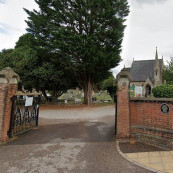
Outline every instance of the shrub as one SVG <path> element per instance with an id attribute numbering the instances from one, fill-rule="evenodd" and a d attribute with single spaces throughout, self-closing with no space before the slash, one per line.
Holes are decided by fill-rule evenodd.
<path id="1" fill-rule="evenodd" d="M 161 85 L 159 86 L 158 86 L 152 89 L 152 94 L 153 92 L 154 97 L 159 98 L 173 98 L 173 85 Z"/>
<path id="2" fill-rule="evenodd" d="M 112 76 L 108 76 L 110 77 L 106 79 L 101 83 L 100 88 L 102 90 L 107 90 L 111 97 L 114 98 L 115 93 L 116 95 L 117 87 L 117 83 L 113 75 L 110 75 Z"/>
<path id="3" fill-rule="evenodd" d="M 167 81 L 166 83 L 170 85 L 173 85 L 173 81 Z"/>

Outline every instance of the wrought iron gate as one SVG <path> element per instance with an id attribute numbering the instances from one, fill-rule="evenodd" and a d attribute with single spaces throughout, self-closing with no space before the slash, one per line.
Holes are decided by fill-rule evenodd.
<path id="1" fill-rule="evenodd" d="M 8 133 L 8 134 L 10 138 L 14 136 L 29 130 L 33 128 L 38 126 L 39 108 L 40 98 L 40 94 L 35 94 L 28 93 L 30 94 L 25 94 L 15 95 L 15 96 L 11 98 L 12 103 L 11 118 L 10 123 L 10 127 Z M 31 98 L 32 96 L 32 104 L 28 106 L 27 104 L 26 106 L 26 101 L 28 97 Z"/>

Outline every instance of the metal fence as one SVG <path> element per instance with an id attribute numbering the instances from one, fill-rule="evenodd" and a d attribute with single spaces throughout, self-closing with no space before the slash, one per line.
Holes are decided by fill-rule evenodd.
<path id="1" fill-rule="evenodd" d="M 8 133 L 9 137 L 11 138 L 14 136 L 27 131 L 33 128 L 38 126 L 39 110 L 40 98 L 40 94 L 34 93 L 30 93 L 26 94 L 20 94 L 16 95 L 11 98 L 12 104 L 11 114 L 10 127 Z"/>

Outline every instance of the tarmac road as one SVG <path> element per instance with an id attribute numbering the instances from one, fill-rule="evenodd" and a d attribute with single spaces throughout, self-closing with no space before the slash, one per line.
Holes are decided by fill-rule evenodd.
<path id="1" fill-rule="evenodd" d="M 151 172 L 133 164 L 121 157 L 116 148 L 114 132 L 114 106 L 104 106 L 106 107 L 73 109 L 63 110 L 40 110 L 40 123 L 39 128 L 28 132 L 19 136 L 19 138 L 13 142 L 5 145 L 0 146 L 0 173 L 147 173 Z"/>

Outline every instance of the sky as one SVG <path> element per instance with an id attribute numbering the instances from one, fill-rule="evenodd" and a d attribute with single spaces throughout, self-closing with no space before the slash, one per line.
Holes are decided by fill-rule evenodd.
<path id="1" fill-rule="evenodd" d="M 141 60 L 154 59 L 155 55 L 156 45 L 158 49 L 159 58 L 163 58 L 165 63 L 170 60 L 170 57 L 173 57 L 173 24 L 172 20 L 173 14 L 173 0 L 129 0 L 130 8 L 130 14 L 127 19 L 126 24 L 127 26 L 125 30 L 124 39 L 122 45 L 122 51 L 121 56 L 123 60 L 121 61 L 120 65 L 113 70 L 114 74 L 116 74 L 125 66 L 130 67 L 133 60 Z M 25 22 L 27 15 L 22 8 L 26 8 L 30 10 L 36 9 L 38 8 L 34 0 L 0 0 L 0 50 L 10 48 L 14 48 L 15 44 L 20 36 L 26 32 L 26 28 L 27 26 Z"/>
<path id="2" fill-rule="evenodd" d="M 37 6 L 34 0 L 0 0 L 0 50 L 4 49 L 13 48 L 14 48 L 16 42 L 18 41 L 19 37 L 25 33 L 26 33 L 26 29 L 27 25 L 26 26 L 25 20 L 27 19 L 27 15 L 23 8 L 26 8 L 30 10 L 31 10 L 38 7 Z"/>

